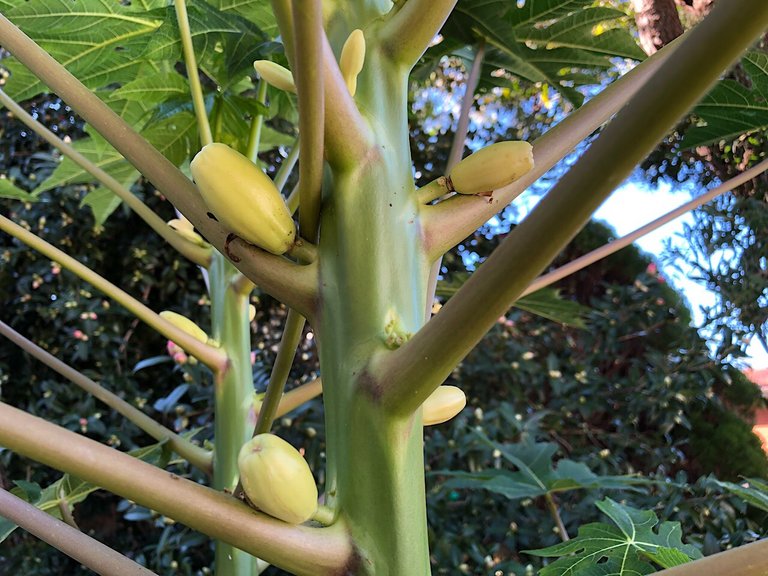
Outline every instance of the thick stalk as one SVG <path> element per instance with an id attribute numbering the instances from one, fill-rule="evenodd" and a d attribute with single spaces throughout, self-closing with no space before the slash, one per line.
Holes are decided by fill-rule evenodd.
<path id="1" fill-rule="evenodd" d="M 0 321 L 0 333 L 19 346 L 27 352 L 75 384 L 119 413 L 153 438 L 159 441 L 166 441 L 171 449 L 185 459 L 191 464 L 206 473 L 211 474 L 211 453 L 185 439 L 157 422 L 127 402 L 41 348 L 14 330 L 4 322 Z"/>
<path id="2" fill-rule="evenodd" d="M 328 528 L 319 528 L 291 525 L 255 511 L 233 497 L 173 474 L 0 402 L 0 445 L 53 468 L 76 476 L 169 517 L 213 538 L 223 540 L 296 574 L 310 576 L 335 576 L 347 573 L 342 570 L 349 564 L 352 550 L 342 522 Z"/>
<path id="3" fill-rule="evenodd" d="M 112 576 L 158 576 L 151 571 L 105 545 L 3 489 L 0 489 L 0 515 L 10 520 L 44 541 L 53 546 L 97 573 Z"/>
<path id="4" fill-rule="evenodd" d="M 408 0 L 392 9 L 392 16 L 383 28 L 381 34 L 382 47 L 389 52 L 393 60 L 401 62 L 409 68 L 417 62 L 437 34 L 455 6 L 457 0 Z"/>
<path id="5" fill-rule="evenodd" d="M 370 380 L 366 370 L 371 357 L 416 331 L 423 323 L 429 264 L 421 248 L 421 234 L 408 145 L 406 67 L 392 64 L 375 44 L 368 50 L 355 98 L 380 130 L 377 143 L 366 162 L 349 169 L 335 169 L 326 183 L 329 188 L 324 205 L 319 248 L 321 308 L 316 325 L 326 411 L 327 455 L 326 502 L 347 521 L 362 560 L 353 573 L 363 575 L 424 576 L 430 572 L 426 525 L 422 427 L 420 417 L 393 417 L 381 409 L 377 383 Z"/>
<path id="6" fill-rule="evenodd" d="M 239 275 L 238 271 L 219 254 L 214 254 L 209 276 L 212 310 L 211 314 L 213 334 L 229 358 L 225 369 L 215 374 L 215 414 L 213 487 L 233 494 L 239 479 L 237 460 L 240 448 L 250 438 L 252 427 L 248 420 L 253 404 L 253 387 L 250 360 L 250 326 L 248 318 L 248 293 L 237 290 L 233 282 Z M 217 576 L 243 576 L 251 574 L 253 560 L 250 555 L 223 541 L 216 541 L 215 563 Z"/>

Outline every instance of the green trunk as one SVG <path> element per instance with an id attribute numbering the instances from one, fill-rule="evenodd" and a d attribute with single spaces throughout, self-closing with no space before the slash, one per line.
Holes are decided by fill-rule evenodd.
<path id="1" fill-rule="evenodd" d="M 381 409 L 377 392 L 388 383 L 375 381 L 367 370 L 373 356 L 386 353 L 423 324 L 428 264 L 421 249 L 421 231 L 415 199 L 408 144 L 406 70 L 388 69 L 376 53 L 369 53 L 357 100 L 377 133 L 377 144 L 369 156 L 369 160 L 344 173 L 333 172 L 326 181 L 327 193 L 323 209 L 320 249 L 321 275 L 321 307 L 317 324 L 326 411 L 328 458 L 328 500 L 347 521 L 360 556 L 353 574 L 420 576 L 430 573 L 426 521 L 422 429 L 420 417 L 396 418 Z"/>

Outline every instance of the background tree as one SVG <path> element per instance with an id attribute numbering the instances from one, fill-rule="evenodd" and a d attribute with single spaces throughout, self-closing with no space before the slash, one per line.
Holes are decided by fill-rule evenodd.
<path id="1" fill-rule="evenodd" d="M 382 295 L 379 282 L 362 282 L 360 286 L 334 285 L 334 288 L 350 290 L 350 297 L 336 302 L 340 295 L 335 290 L 328 291 L 323 283 L 325 299 L 321 305 L 331 307 L 321 316 L 329 320 L 331 327 L 313 326 L 313 339 L 321 338 L 324 344 L 319 350 L 327 355 L 330 348 L 331 356 L 325 356 L 323 377 L 334 386 L 326 386 L 326 407 L 330 407 L 326 417 L 328 423 L 325 436 L 325 451 L 329 454 L 328 469 L 330 470 L 326 485 L 331 496 L 336 492 L 336 481 L 338 481 L 341 510 L 345 518 L 352 518 L 350 536 L 357 541 L 357 553 L 369 554 L 370 566 L 369 571 L 386 570 L 389 565 L 411 568 L 413 556 L 426 557 L 422 554 L 409 554 L 419 547 L 418 538 L 397 539 L 413 528 L 415 524 L 407 520 L 419 520 L 413 515 L 422 505 L 420 490 L 415 489 L 417 483 L 413 483 L 413 491 L 395 489 L 404 482 L 417 479 L 397 474 L 397 467 L 421 460 L 421 438 L 412 434 L 414 425 L 421 432 L 417 419 L 392 416 L 386 410 L 377 410 L 377 405 L 383 398 L 378 394 L 368 397 L 365 393 L 376 378 L 378 367 L 373 372 L 363 371 L 364 377 L 354 378 L 358 374 L 354 370 L 350 375 L 346 372 L 349 362 L 357 361 L 349 355 L 351 349 L 358 350 L 357 346 L 376 346 L 380 334 L 369 331 L 376 327 L 376 315 L 371 313 L 383 306 L 390 306 L 392 301 L 408 312 L 404 320 L 397 318 L 397 322 L 387 322 L 387 330 L 394 331 L 396 336 L 408 341 L 407 331 L 411 322 L 415 330 L 423 322 L 423 298 L 417 298 L 419 304 L 414 307 L 413 295 L 428 296 L 425 283 L 402 290 L 402 282 L 407 282 L 409 275 L 399 270 L 395 278 L 392 274 L 383 274 L 387 283 L 392 283 L 393 292 Z M 248 97 L 250 82 L 240 83 L 231 77 L 250 68 L 250 60 L 255 57 L 273 55 L 274 45 L 268 42 L 259 45 L 257 42 L 250 44 L 244 56 L 239 50 L 244 34 L 249 39 L 267 40 L 267 33 L 253 29 L 253 21 L 259 21 L 267 30 L 272 23 L 258 19 L 265 14 L 257 9 L 253 13 L 248 13 L 248 20 L 207 8 L 203 5 L 198 6 L 199 13 L 192 12 L 194 21 L 198 25 L 202 23 L 202 32 L 195 34 L 198 40 L 205 38 L 199 52 L 201 66 L 210 84 L 198 88 L 193 87 L 197 78 L 197 67 L 190 61 L 189 45 L 193 44 L 189 30 L 184 31 L 184 22 L 180 15 L 162 11 L 152 13 L 149 17 L 134 17 L 120 19 L 120 26 L 134 26 L 132 37 L 144 36 L 142 42 L 147 39 L 146 36 L 151 33 L 150 54 L 157 59 L 152 61 L 155 66 L 144 66 L 148 64 L 146 54 L 142 52 L 147 47 L 139 42 L 120 47 L 111 58 L 122 59 L 116 69 L 111 71 L 115 73 L 108 77 L 121 87 L 115 92 L 102 92 L 103 95 L 178 164 L 199 146 L 195 139 L 195 128 L 199 128 L 202 140 L 205 142 L 206 97 L 208 98 L 208 108 L 214 120 L 211 135 L 207 137 L 226 140 L 235 146 L 246 146 L 252 156 L 260 147 L 254 143 L 260 141 L 251 137 L 262 130 L 259 117 L 265 111 L 263 104 L 242 102 L 240 99 Z M 588 30 L 590 33 L 594 22 L 604 22 L 620 15 L 614 11 L 578 11 L 570 8 L 559 11 L 555 17 L 545 10 L 540 10 L 543 4 L 539 2 L 533 13 L 506 5 L 504 14 L 510 18 L 511 29 L 514 33 L 497 40 L 492 49 L 485 47 L 487 40 L 483 38 L 494 31 L 488 28 L 488 23 L 495 24 L 494 16 L 498 15 L 493 7 L 485 6 L 483 10 L 469 1 L 456 12 L 458 18 L 470 19 L 482 31 L 468 38 L 461 38 L 462 46 L 469 42 L 473 48 L 473 63 L 484 60 L 480 57 L 487 50 L 494 58 L 499 58 L 512 70 L 532 82 L 541 82 L 545 80 L 571 101 L 579 103 L 583 95 L 573 86 L 591 83 L 594 74 L 579 74 L 577 72 L 560 76 L 558 70 L 562 67 L 562 63 L 573 58 L 581 58 L 599 69 L 611 65 L 606 57 L 606 49 L 620 53 L 622 49 L 637 53 L 636 46 L 627 42 L 626 35 L 605 32 L 585 41 L 583 33 Z M 391 139 L 406 140 L 404 116 L 400 110 L 397 122 L 388 122 L 375 123 L 382 130 L 396 131 L 399 135 L 390 134 L 390 140 L 386 140 L 390 152 L 382 153 L 383 157 L 389 158 L 388 162 L 372 162 L 370 166 L 367 163 L 344 163 L 344 155 L 358 153 L 364 149 L 364 142 L 358 140 L 355 146 L 354 136 L 361 136 L 351 129 L 362 125 L 356 120 L 354 103 L 350 108 L 346 86 L 340 90 L 338 78 L 331 78 L 333 84 L 330 90 L 336 89 L 336 93 L 331 92 L 332 98 L 326 100 L 332 112 L 345 112 L 353 114 L 344 122 L 343 138 L 333 131 L 336 129 L 333 123 L 338 121 L 339 115 L 331 114 L 329 117 L 333 118 L 328 139 L 329 161 L 332 171 L 335 171 L 335 181 L 342 191 L 349 190 L 350 197 L 336 190 L 330 197 L 336 209 L 328 211 L 327 207 L 325 229 L 331 231 L 330 239 L 326 232 L 325 241 L 331 244 L 321 242 L 320 251 L 326 254 L 324 261 L 334 272 L 339 265 L 342 269 L 360 269 L 376 277 L 376 270 L 373 270 L 369 255 L 361 251 L 365 244 L 348 243 L 336 244 L 332 231 L 337 230 L 336 214 L 344 223 L 341 228 L 348 227 L 364 236 L 383 223 L 389 223 L 393 229 L 402 224 L 388 215 L 396 202 L 399 207 L 404 200 L 393 196 L 393 189 L 382 187 L 388 178 L 374 178 L 363 173 L 365 186 L 362 186 L 351 175 L 357 174 L 356 170 L 381 171 L 383 164 L 392 169 L 386 173 L 391 176 L 392 173 L 401 173 L 410 190 L 410 162 L 403 162 L 404 153 L 391 157 Z M 390 402 L 396 407 L 399 404 L 398 397 L 413 403 L 414 390 L 424 397 L 428 391 L 426 387 L 440 383 L 424 384 L 437 377 L 433 371 L 439 369 L 447 375 L 452 367 L 447 365 L 423 366 L 422 352 L 418 352 L 411 362 L 402 359 L 402 354 L 408 354 L 407 350 L 421 350 L 420 345 L 435 346 L 440 353 L 441 361 L 455 363 L 470 349 L 457 337 L 458 331 L 445 331 L 451 337 L 446 341 L 431 339 L 429 333 L 444 322 L 457 321 L 453 310 L 460 310 L 466 301 L 466 294 L 473 293 L 470 285 L 478 283 L 482 286 L 483 279 L 494 273 L 494 268 L 498 269 L 491 257 L 479 269 L 479 274 L 457 291 L 425 330 L 413 336 L 414 339 L 391 353 L 382 350 L 380 354 L 392 364 L 383 370 L 393 371 L 391 378 L 386 379 L 388 389 L 391 387 L 392 399 L 385 399 L 388 407 Z M 141 158 L 128 153 L 128 142 L 149 154 L 148 148 L 129 131 L 124 131 L 121 139 L 111 139 L 125 153 L 139 164 L 144 165 L 144 170 L 154 179 L 162 191 L 190 214 L 198 229 L 222 251 L 222 254 L 233 255 L 245 272 L 265 285 L 265 290 L 274 291 L 280 284 L 263 266 L 265 256 L 261 252 L 243 246 L 237 241 L 233 252 L 230 252 L 230 240 L 226 238 L 224 230 L 201 213 L 193 187 L 170 164 L 163 164 L 158 157 L 156 161 L 165 166 L 161 171 L 148 166 Z M 313 182 L 319 171 L 312 171 L 322 164 L 321 147 L 313 146 L 312 135 L 319 135 L 318 123 L 322 126 L 322 114 L 313 116 L 311 112 L 307 112 L 307 102 L 320 102 L 320 96 L 310 91 L 323 84 L 319 82 L 307 82 L 313 73 L 321 69 L 317 61 L 310 65 L 311 57 L 317 58 L 320 51 L 301 44 L 305 40 L 318 39 L 317 29 L 314 30 L 314 37 L 309 28 L 302 30 L 301 27 L 310 25 L 311 18 L 297 22 L 296 37 L 300 40 L 295 48 L 308 58 L 295 69 L 299 90 L 299 122 L 302 132 L 299 196 L 301 205 L 299 220 L 302 230 L 312 240 L 316 234 L 316 197 L 307 188 L 307 182 Z M 211 303 L 213 310 L 212 332 L 231 358 L 237 358 L 237 362 L 248 364 L 248 350 L 243 348 L 243 338 L 227 341 L 229 335 L 226 324 L 221 323 L 221 313 L 216 311 L 222 302 L 216 297 L 217 275 L 221 268 L 217 267 L 225 264 L 224 270 L 237 275 L 234 269 L 225 267 L 230 265 L 222 262 L 210 268 L 208 279 L 212 287 Z M 108 167 L 116 177 L 119 177 L 125 184 L 133 184 L 137 174 L 109 149 L 99 137 L 93 136 L 82 144 L 81 149 Z M 84 106 L 82 111 L 90 122 L 108 134 L 113 130 L 95 115 L 91 115 L 94 110 L 107 115 L 105 106 L 85 91 L 75 85 L 55 81 L 57 76 L 60 81 L 61 71 L 51 76 L 57 89 L 65 94 L 73 95 L 69 90 L 73 89 L 90 107 Z M 479 202 L 473 198 L 456 198 L 450 201 L 450 207 L 473 203 L 475 208 L 454 213 L 461 214 L 461 218 L 473 210 L 478 213 L 472 219 L 472 227 L 468 221 L 458 222 L 459 227 L 444 226 L 452 235 L 451 243 L 456 243 L 482 221 L 479 217 L 490 215 L 486 201 Z M 178 102 L 180 89 L 181 93 L 187 92 L 183 80 L 181 82 L 171 71 L 179 60 L 178 51 L 182 48 L 177 43 L 179 36 L 188 40 L 184 47 L 189 82 L 193 85 L 192 94 L 195 96 L 193 109 L 197 117 L 198 126 L 193 119 L 189 105 L 180 106 Z M 254 551 L 259 547 L 250 538 L 248 542 L 238 540 L 232 533 L 222 538 L 217 548 L 217 560 L 223 562 L 223 570 L 228 558 L 244 558 L 243 566 L 249 572 L 256 568 L 247 556 L 242 556 L 232 547 L 233 542 Z M 488 327 L 493 326 L 499 315 L 507 306 L 493 303 L 498 296 L 483 298 L 484 308 L 472 310 L 472 323 L 462 322 L 462 327 L 478 329 L 477 321 Z M 398 49 L 405 50 L 412 59 L 416 54 L 410 54 L 410 51 L 419 51 L 431 38 L 431 23 L 396 15 L 403 26 L 424 26 L 430 33 L 407 35 L 408 41 Z M 405 259 L 392 259 L 404 264 L 410 263 L 425 273 L 425 267 L 419 265 L 419 255 L 406 250 L 409 234 L 394 234 L 392 243 L 385 242 L 378 245 L 383 250 L 395 250 L 395 255 L 405 256 Z M 312 300 L 302 291 L 306 286 L 300 282 L 290 284 L 290 289 L 282 295 L 288 304 L 311 317 Z M 204 384 L 210 378 L 205 371 L 194 374 L 200 368 L 174 351 L 174 362 L 181 366 L 188 385 L 197 382 L 198 379 Z M 178 386 L 152 406 L 159 412 L 166 413 L 188 392 L 196 392 L 192 386 Z M 231 453 L 232 445 L 238 447 L 237 434 L 228 438 L 229 444 L 220 444 L 222 438 L 220 431 L 221 416 L 225 413 L 220 411 L 213 424 L 218 428 L 214 436 L 217 460 L 221 461 L 227 452 Z M 548 61 L 536 61 L 542 52 L 537 53 L 531 46 L 537 44 L 582 42 L 575 50 L 555 48 Z M 210 366 L 216 380 L 217 411 L 220 409 L 218 393 L 222 389 L 219 378 L 221 370 L 216 361 L 219 358 L 210 348 L 196 353 Z M 97 190 L 90 202 L 95 207 L 95 212 L 105 218 L 117 206 L 110 197 Z M 20 6 L 14 14 L 20 21 L 31 23 L 30 27 L 40 26 L 40 30 L 46 30 L 44 17 L 29 11 L 29 5 Z M 380 69 L 376 65 L 365 72 L 373 76 L 363 76 L 360 90 L 362 101 L 367 101 L 376 95 L 376 90 L 371 90 L 371 86 L 380 86 L 371 80 Z M 265 553 L 288 565 L 306 571 L 310 568 L 300 566 L 302 558 L 276 549 L 266 550 Z M 157 90 L 159 100 L 153 110 L 160 110 L 160 116 L 155 115 L 154 111 L 143 109 L 152 105 L 144 97 L 137 99 L 136 94 L 144 94 L 153 81 L 163 88 L 170 86 L 170 89 Z M 72 172 L 72 165 L 63 165 L 51 179 L 56 183 L 77 182 L 77 178 L 86 177 L 79 171 Z M 70 36 L 65 43 L 51 42 L 50 50 L 74 61 L 83 62 L 72 57 L 71 51 L 79 49 Z M 185 407 L 180 410 L 174 408 L 174 423 L 181 428 L 191 427 L 190 416 L 195 418 L 201 415 Z M 496 254 L 504 254 L 508 246 L 516 246 L 512 239 L 525 234 L 525 230 L 534 225 L 524 223 L 513 229 Z M 376 436 L 376 432 L 386 432 L 385 438 L 395 429 L 412 440 L 406 445 L 381 442 L 381 436 Z M 232 491 L 233 486 L 230 472 L 225 471 L 219 476 L 218 468 L 214 471 L 214 487 Z M 314 560 L 309 560 L 307 556 L 304 561 L 311 562 L 312 570 L 318 570 L 318 561 L 340 562 L 326 545 L 323 547 L 324 554 L 314 556 Z M 525 276 L 512 275 L 514 281 L 511 286 L 499 284 L 497 287 L 509 292 L 507 295 L 511 303 L 514 290 L 524 287 Z M 375 521 L 378 515 L 400 523 L 402 531 L 389 531 L 383 522 L 368 525 L 373 517 Z M 381 449 L 394 458 L 390 466 L 382 466 L 380 459 L 376 459 L 377 451 L 371 450 L 372 445 L 389 447 Z M 302 336 L 300 324 L 291 324 L 291 314 L 289 311 L 284 332 L 292 334 L 289 339 Z M 283 123 L 291 116 L 290 97 L 275 95 L 274 105 L 284 102 L 288 107 L 281 114 Z M 383 198 L 390 198 L 393 201 L 387 206 L 386 203 L 376 204 L 381 201 L 378 195 L 359 196 L 359 191 L 368 187 L 381 191 Z M 375 490 L 376 498 L 352 498 L 351 495 L 371 487 L 381 487 L 382 482 L 385 489 Z M 340 29 L 328 28 L 336 47 L 340 44 L 346 33 L 342 24 Z M 177 486 L 192 490 L 192 486 L 204 501 L 206 492 L 194 484 L 185 483 L 178 477 L 175 478 Z M 239 382 L 240 390 L 247 392 L 246 398 L 249 406 L 252 386 L 250 371 L 245 382 Z M 77 71 L 94 84 L 92 87 L 101 88 L 99 83 L 105 80 L 97 75 L 89 75 L 82 68 Z M 241 528 L 252 527 L 263 520 L 249 511 L 248 522 L 243 522 Z M 361 214 L 370 214 L 377 214 L 382 217 L 362 222 L 357 217 L 365 206 L 370 208 L 370 214 L 363 210 Z M 161 450 L 154 449 L 143 456 L 159 463 L 163 462 Z M 343 382 L 350 382 L 350 389 L 356 392 L 352 396 L 351 410 L 343 409 L 350 397 L 342 392 L 347 389 Z M 247 416 L 247 404 L 244 412 L 242 401 L 238 410 L 231 410 L 226 415 L 241 418 Z M 32 200 L 20 189 L 6 187 L 6 194 L 14 194 L 21 199 Z M 33 500 L 35 488 L 33 484 L 23 484 L 20 488 Z M 24 78 L 25 73 L 18 65 L 10 65 L 15 79 Z M 300 262 L 311 261 L 313 257 L 311 250 L 295 256 Z M 243 509 L 232 503 L 224 503 L 227 499 L 219 499 L 234 515 Z M 81 330 L 72 334 L 80 342 L 88 342 L 91 338 Z M 409 3 L 400 8 L 409 16 L 412 9 L 418 10 L 419 3 Z M 590 22 L 581 26 L 576 32 L 569 26 L 587 16 Z M 550 25 L 545 34 L 535 20 L 545 17 Z M 194 523 L 197 522 L 194 515 L 187 515 L 177 507 L 172 514 L 182 513 L 182 517 Z M 281 22 L 286 41 L 289 43 L 288 54 L 291 61 L 290 34 L 285 34 L 286 22 Z M 390 553 L 382 553 L 377 546 L 371 547 L 372 540 L 386 546 Z M 356 291 L 360 286 L 370 288 L 370 293 L 364 298 Z M 313 529 L 295 529 L 294 535 L 317 533 Z M 33 81 L 30 88 L 25 82 L 19 85 L 29 94 L 36 89 Z M 141 365 L 142 371 L 154 368 L 155 359 Z M 415 475 L 421 466 L 407 465 L 404 469 Z M 242 297 L 231 301 L 238 305 L 241 312 L 245 312 Z M 176 447 L 183 445 L 178 438 L 166 436 Z M 421 208 L 419 210 L 443 211 L 445 206 Z M 344 278 L 344 276 L 331 273 L 329 277 L 326 268 L 323 278 Z M 160 232 L 178 241 L 162 224 Z M 293 356 L 293 346 L 279 346 L 278 352 L 284 352 L 287 348 Z M 366 113 L 379 108 L 369 102 L 370 106 L 362 106 Z M 200 400 L 202 404 L 209 404 L 211 400 L 193 396 L 192 401 Z M 147 510 L 131 510 L 131 514 L 143 515 L 146 518 Z M 89 421 L 78 420 L 80 428 L 88 429 Z M 352 313 L 338 316 L 340 310 L 352 307 Z M 546 373 L 554 380 L 559 380 L 553 368 Z M 82 468 L 65 468 L 78 471 L 78 473 L 86 473 L 91 479 L 91 471 L 83 471 Z M 383 257 L 377 262 L 386 268 L 389 260 Z M 400 97 L 404 101 L 403 82 L 399 83 Z M 400 374 L 402 370 L 417 372 L 407 377 Z M 147 72 L 161 70 L 162 79 Z M 355 199 L 354 211 L 346 204 L 350 199 Z M 164 508 L 165 505 L 150 504 L 149 500 L 144 500 L 150 507 Z M 315 441 L 307 428 L 307 437 L 310 445 Z M 270 523 L 281 534 L 287 529 Z M 115 64 L 115 60 L 100 60 L 100 64 Z M 610 155 L 618 149 L 609 145 L 606 149 Z M 554 257 L 556 250 L 552 244 L 548 258 Z M 89 445 L 89 451 L 97 449 L 86 441 L 77 445 Z M 632 121 L 632 114 L 622 114 L 620 117 Z M 242 128 L 246 125 L 244 120 L 251 120 L 249 131 Z M 82 320 L 94 320 L 89 311 Z M 681 79 L 690 71 L 678 70 Z M 392 112 L 392 107 L 385 106 L 384 115 Z M 358 432 L 345 437 L 345 431 L 356 430 Z M 453 148 L 460 152 L 463 141 L 459 140 L 459 145 Z M 689 78 L 694 83 L 700 81 L 700 76 Z M 205 525 L 206 530 L 213 530 L 218 526 Z M 575 202 L 579 210 L 583 208 L 583 202 Z M 243 314 L 240 314 L 238 325 L 242 327 Z M 356 215 L 352 220 L 345 219 L 345 215 Z M 270 259 L 275 265 L 286 262 Z M 264 100 L 264 84 L 259 92 Z M 138 500 L 150 496 L 145 491 Z M 113 47 L 107 43 L 105 46 L 108 53 Z M 249 255 L 243 259 L 244 254 L 237 250 L 245 250 Z M 536 212 L 547 214 L 546 207 Z M 107 39 L 115 37 L 110 29 Z M 25 239 L 27 236 L 20 231 L 16 233 Z M 32 286 L 40 283 L 33 277 Z M 642 106 L 643 98 L 638 99 L 638 106 Z M 174 26 L 178 16 L 179 30 Z M 382 75 L 384 80 L 391 79 L 387 74 Z M 349 425 L 341 426 L 339 418 Z M 407 513 L 399 515 L 398 510 L 406 510 Z M 311 103 L 308 108 L 318 113 Z M 392 498 L 393 493 L 398 493 L 400 498 Z M 107 487 L 116 485 L 107 480 Z M 13 49 L 19 55 L 25 51 Z M 375 508 L 375 514 L 371 514 L 371 506 Z M 365 359 L 365 354 L 360 352 L 360 358 Z M 457 22 L 449 23 L 447 30 Z M 309 66 L 303 72 L 300 66 Z M 606 191 L 609 182 L 603 182 Z M 540 268 L 544 266 L 544 262 L 537 263 Z M 559 38 L 556 33 L 565 31 Z M 105 15 L 95 15 L 97 20 Z M 131 75 L 136 75 L 135 85 Z M 366 225 L 362 231 L 358 228 L 364 224 Z M 336 335 L 329 339 L 327 333 Z M 480 338 L 480 331 L 473 338 Z M 394 489 L 387 482 L 394 482 Z M 580 190 L 586 190 L 584 186 L 578 186 Z M 393 513 L 388 516 L 381 511 Z M 546 137 L 538 142 L 547 142 Z M 343 331 L 338 323 L 343 322 Z M 113 8 L 109 10 L 122 10 L 122 8 Z M 520 263 L 523 259 L 512 259 Z M 329 570 L 337 565 L 325 567 Z M 351 330 L 352 338 L 346 333 Z M 713 54 L 712 57 L 719 57 L 720 54 Z M 636 113 L 635 118 L 644 115 Z M 418 408 L 419 401 L 412 408 Z M 160 476 L 153 476 L 159 482 Z M 281 12 L 285 20 L 286 12 Z M 241 287 L 245 281 L 237 283 Z M 99 482 L 107 478 L 103 475 Z M 313 159 L 321 161 L 314 164 Z M 184 191 L 192 193 L 185 196 Z M 340 457 L 341 462 L 333 460 Z M 564 145 L 566 149 L 573 145 Z M 623 168 L 629 170 L 629 164 Z M 279 378 L 270 378 L 273 382 Z M 384 38 L 388 37 L 385 29 Z M 558 233 L 565 233 L 558 228 Z M 346 261 L 339 254 L 345 255 Z M 206 422 L 203 414 L 202 423 Z M 578 140 L 587 134 L 583 133 Z M 446 7 L 446 15 L 450 6 Z M 174 185 L 170 185 L 170 177 Z M 213 254 L 213 258 L 221 258 Z M 605 118 L 611 115 L 607 112 Z M 187 253 L 191 253 L 188 246 Z M 521 285 L 516 287 L 515 282 Z"/>

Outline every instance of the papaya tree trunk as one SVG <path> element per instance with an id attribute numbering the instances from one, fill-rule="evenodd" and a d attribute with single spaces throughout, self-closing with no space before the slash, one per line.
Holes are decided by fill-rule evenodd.
<path id="1" fill-rule="evenodd" d="M 368 121 L 375 127 L 375 140 L 364 162 L 350 168 L 334 171 L 326 179 L 326 202 L 323 207 L 320 248 L 320 310 L 316 321 L 326 410 L 328 469 L 327 499 L 345 519 L 359 549 L 354 574 L 399 575 L 422 575 L 430 573 L 426 521 L 422 428 L 420 413 L 409 417 L 395 416 L 382 409 L 378 393 L 386 383 L 376 381 L 368 370 L 372 358 L 399 346 L 423 324 L 429 264 L 423 252 L 418 208 L 415 198 L 408 141 L 407 110 L 407 70 L 392 64 L 374 50 L 366 55 L 366 73 L 359 79 L 358 100 L 360 109 L 369 111 Z"/>

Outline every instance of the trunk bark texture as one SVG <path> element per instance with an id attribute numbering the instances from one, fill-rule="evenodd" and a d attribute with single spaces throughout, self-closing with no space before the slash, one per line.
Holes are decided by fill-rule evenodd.
<path id="1" fill-rule="evenodd" d="M 641 46 L 647 54 L 651 55 L 683 33 L 683 27 L 674 0 L 632 0 L 633 8 Z"/>

